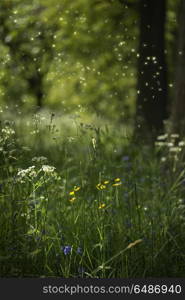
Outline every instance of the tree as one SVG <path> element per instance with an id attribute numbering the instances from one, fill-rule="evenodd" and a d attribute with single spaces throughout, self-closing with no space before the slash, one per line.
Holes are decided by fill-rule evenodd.
<path id="1" fill-rule="evenodd" d="M 140 34 L 139 47 L 138 70 L 138 83 L 136 107 L 136 128 L 135 132 L 136 136 L 144 136 L 154 138 L 163 130 L 163 122 L 167 117 L 167 70 L 165 56 L 165 27 L 166 5 L 166 0 L 162 0 L 158 1 L 154 0 L 140 0 Z"/>
<path id="2" fill-rule="evenodd" d="M 172 128 L 171 129 L 173 133 L 178 133 L 182 135 L 185 134 L 185 0 L 182 0 L 180 6 L 180 13 L 179 28 L 178 39 L 177 60 L 176 75 L 175 82 L 174 101 L 172 104 L 171 118 L 171 122 Z"/>
<path id="3" fill-rule="evenodd" d="M 124 1 L 111 1 L 107 0 L 97 1 L 92 0 L 86 1 L 82 0 L 72 1 L 63 0 L 63 9 L 59 19 L 61 28 L 56 39 L 56 48 L 59 53 L 66 53 L 65 58 L 65 64 L 60 64 L 61 70 L 60 75 L 63 87 L 62 94 L 59 87 L 56 79 L 53 88 L 56 92 L 54 97 L 62 99 L 68 99 L 67 106 L 71 103 L 73 108 L 78 105 L 88 106 L 99 115 L 115 120 L 113 121 L 127 122 L 128 116 L 128 111 L 131 115 L 134 110 L 135 88 L 135 71 L 137 36 L 138 33 L 136 21 L 138 17 L 138 13 L 137 9 L 130 9 Z M 60 94 L 56 94 L 58 90 Z"/>
<path id="4" fill-rule="evenodd" d="M 42 107 L 44 95 L 44 80 L 49 68 L 54 55 L 54 48 L 52 47 L 56 28 L 56 22 L 48 23 L 47 18 L 43 17 L 46 7 L 36 1 L 32 1 L 32 3 L 23 4 L 22 1 L 18 0 L 16 2 L 10 1 L 3 1 L 0 5 L 0 23 L 1 43 L 7 49 L 9 57 L 10 57 L 8 67 L 7 69 L 11 69 L 10 75 L 7 73 L 9 78 L 5 80 L 4 85 L 6 85 L 6 89 L 8 94 L 6 98 L 15 101 L 15 97 L 22 101 L 25 95 L 30 95 L 35 98 L 37 107 Z M 18 84 L 23 88 L 16 89 Z M 15 94 L 15 90 L 19 91 Z M 12 89 L 10 87 L 12 83 Z"/>

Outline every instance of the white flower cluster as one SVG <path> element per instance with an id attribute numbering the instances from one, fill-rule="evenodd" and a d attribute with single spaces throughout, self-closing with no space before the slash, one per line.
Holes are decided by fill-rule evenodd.
<path id="1" fill-rule="evenodd" d="M 25 177 L 28 177 L 30 179 L 37 176 L 37 173 L 35 169 L 35 166 L 32 166 L 26 169 L 19 170 L 17 174 L 17 180 L 21 182 L 22 184 L 24 181 Z"/>
<path id="2" fill-rule="evenodd" d="M 40 157 L 34 157 L 32 158 L 32 162 L 39 163 L 46 163 L 47 162 L 47 158 L 43 156 L 38 156 Z"/>
<path id="3" fill-rule="evenodd" d="M 49 174 L 54 172 L 56 168 L 52 166 L 47 165 L 43 165 L 41 169 L 43 172 Z"/>
<path id="4" fill-rule="evenodd" d="M 1 132 L 2 134 L 6 139 L 11 137 L 11 136 L 15 134 L 15 131 L 11 128 L 7 126 L 3 128 L 2 128 Z"/>
<path id="5" fill-rule="evenodd" d="M 185 141 L 179 141 L 179 134 L 170 134 L 172 135 L 166 134 L 164 134 L 157 137 L 157 142 L 156 140 L 155 145 L 158 149 L 162 149 L 166 151 L 166 154 L 170 155 L 172 157 L 176 160 L 178 160 L 178 154 L 183 151 L 183 147 L 185 147 Z M 165 156 L 161 158 L 161 162 L 164 162 L 168 159 Z"/>
<path id="6" fill-rule="evenodd" d="M 52 166 L 46 165 L 41 165 L 43 166 L 39 169 L 35 169 L 37 168 L 34 166 L 32 166 L 26 169 L 19 170 L 17 174 L 17 181 L 23 183 L 24 183 L 26 179 L 31 180 L 36 177 L 37 177 L 38 174 L 43 174 L 44 171 L 44 175 L 48 175 L 48 176 L 53 177 L 59 178 L 59 175 L 58 177 L 56 171 L 55 173 L 56 168 Z M 38 178 L 42 179 L 41 178 L 43 175 L 42 175 Z"/>

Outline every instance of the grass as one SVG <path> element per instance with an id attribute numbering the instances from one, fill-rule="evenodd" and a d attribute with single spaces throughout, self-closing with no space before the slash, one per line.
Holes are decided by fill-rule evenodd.
<path id="1" fill-rule="evenodd" d="M 43 276 L 107 278 L 156 277 L 184 277 L 185 263 L 185 256 L 184 252 L 185 244 L 184 234 L 185 224 L 185 206 L 184 193 L 185 189 L 184 146 L 183 141 L 178 142 L 178 137 L 168 136 L 159 137 L 155 147 L 151 147 L 144 144 L 137 145 L 125 135 L 125 129 L 121 127 L 86 124 L 75 118 L 56 121 L 54 114 L 43 116 L 35 115 L 31 117 L 19 118 L 14 116 L 14 121 L 9 117 L 9 122 L 2 115 L 0 143 L 0 277 L 39 277 Z"/>

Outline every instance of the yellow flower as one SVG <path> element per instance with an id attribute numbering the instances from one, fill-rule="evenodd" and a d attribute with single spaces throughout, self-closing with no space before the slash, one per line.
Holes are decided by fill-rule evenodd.
<path id="1" fill-rule="evenodd" d="M 112 186 L 118 186 L 122 184 L 123 183 L 120 182 L 112 184 Z"/>
<path id="2" fill-rule="evenodd" d="M 107 187 L 105 185 L 101 184 L 100 189 L 105 189 Z"/>
<path id="3" fill-rule="evenodd" d="M 109 182 L 109 180 L 107 180 L 103 182 L 105 183 L 103 184 L 108 184 Z"/>
<path id="4" fill-rule="evenodd" d="M 113 180 L 116 182 L 120 182 L 121 181 L 120 178 L 117 178 Z"/>
<path id="5" fill-rule="evenodd" d="M 74 186 L 74 191 L 76 192 L 80 190 L 80 187 L 76 186 Z"/>
<path id="6" fill-rule="evenodd" d="M 96 188 L 100 190 L 102 190 L 106 188 L 106 185 L 100 183 L 96 185 Z"/>
<path id="7" fill-rule="evenodd" d="M 100 183 L 95 186 L 97 187 L 95 188 L 100 189 L 101 183 Z"/>
<path id="8" fill-rule="evenodd" d="M 72 203 L 76 200 L 76 197 L 74 197 L 68 200 Z"/>
<path id="9" fill-rule="evenodd" d="M 70 195 L 74 195 L 75 194 L 74 191 L 72 191 L 68 194 Z"/>
<path id="10" fill-rule="evenodd" d="M 99 209 L 105 208 L 106 205 L 104 203 L 99 205 Z"/>

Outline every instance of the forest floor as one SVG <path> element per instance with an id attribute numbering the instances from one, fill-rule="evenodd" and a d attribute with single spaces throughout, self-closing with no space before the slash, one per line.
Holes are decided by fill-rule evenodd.
<path id="1" fill-rule="evenodd" d="M 184 234 L 185 230 L 185 201 L 184 196 L 185 186 L 184 141 L 179 141 L 178 135 L 167 135 L 159 136 L 153 147 L 142 142 L 137 144 L 129 137 L 131 130 L 118 124 L 111 126 L 103 121 L 83 121 L 77 116 L 56 118 L 54 114 L 35 114 L 30 117 L 5 115 L 1 114 L 0 143 L 0 209 L 1 213 L 0 224 L 0 277 L 39 277 L 44 276 L 108 278 L 153 277 L 185 277 L 185 256 L 184 252 L 185 244 Z"/>

